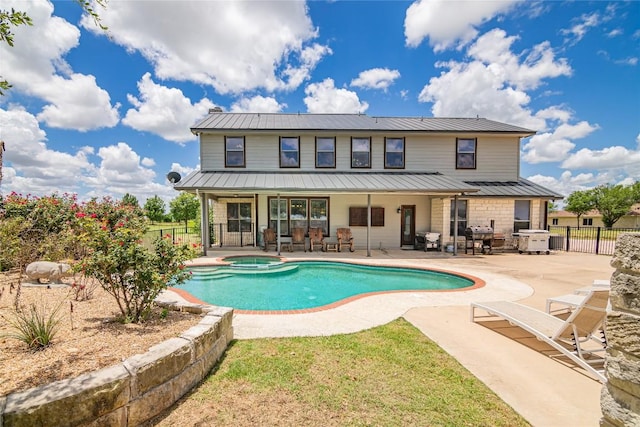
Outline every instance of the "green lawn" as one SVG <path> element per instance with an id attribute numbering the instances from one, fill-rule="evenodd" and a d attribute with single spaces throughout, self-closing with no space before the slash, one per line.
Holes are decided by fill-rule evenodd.
<path id="1" fill-rule="evenodd" d="M 162 416 L 156 425 L 260 425 L 353 426 L 525 426 L 529 424 L 461 365 L 404 319 L 400 319 L 383 326 L 354 334 L 307 338 L 261 339 L 234 341 L 219 364 L 202 384 L 179 402 L 178 406 Z"/>

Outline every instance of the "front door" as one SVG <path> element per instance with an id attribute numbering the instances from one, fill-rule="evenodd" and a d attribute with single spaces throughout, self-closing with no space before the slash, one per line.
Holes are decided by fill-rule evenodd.
<path id="1" fill-rule="evenodd" d="M 401 205 L 401 246 L 414 246 L 415 230 L 415 205 Z"/>

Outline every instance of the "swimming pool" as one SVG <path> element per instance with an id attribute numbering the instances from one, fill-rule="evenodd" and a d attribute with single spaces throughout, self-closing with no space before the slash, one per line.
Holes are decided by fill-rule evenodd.
<path id="1" fill-rule="evenodd" d="M 468 278 L 453 274 L 421 269 L 373 266 L 330 261 L 299 261 L 287 262 L 260 269 L 238 269 L 231 266 L 199 267 L 192 268 L 192 278 L 178 287 L 201 301 L 214 305 L 232 307 L 239 310 L 256 311 L 269 311 L 300 310 L 326 306 L 358 295 L 384 292 L 407 291 L 452 290 L 473 287 L 474 281 Z"/>

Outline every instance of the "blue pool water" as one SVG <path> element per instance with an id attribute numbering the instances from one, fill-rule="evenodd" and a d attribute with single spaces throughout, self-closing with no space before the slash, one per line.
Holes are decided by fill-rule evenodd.
<path id="1" fill-rule="evenodd" d="M 236 268 L 232 266 L 212 267 L 195 267 L 190 270 L 194 273 L 190 280 L 179 286 L 197 298 L 210 304 L 231 307 L 242 310 L 296 310 L 324 306 L 356 295 L 377 292 L 404 290 L 448 290 L 468 287 L 474 284 L 472 280 L 451 274 L 426 270 L 358 265 L 346 263 L 319 261 L 303 261 L 274 264 L 255 268 Z"/>

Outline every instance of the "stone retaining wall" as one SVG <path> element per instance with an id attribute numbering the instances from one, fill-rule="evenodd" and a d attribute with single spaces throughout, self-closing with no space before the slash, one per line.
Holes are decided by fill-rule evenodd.
<path id="1" fill-rule="evenodd" d="M 640 426 L 640 233 L 628 233 L 620 236 L 617 241 L 614 255 L 611 264 L 616 270 L 612 276 L 610 298 L 611 310 L 607 315 L 605 328 L 608 344 L 605 367 L 607 382 L 601 392 L 601 406 L 603 417 L 600 422 L 602 427 L 619 426 Z"/>
<path id="2" fill-rule="evenodd" d="M 198 325 L 193 326 L 178 337 L 169 339 L 151 348 L 145 353 L 132 356 L 120 364 L 82 375 L 76 378 L 58 381 L 42 386 L 0 397 L 0 427 L 63 426 L 75 426 L 82 425 L 106 427 L 136 426 L 152 418 L 171 406 L 181 397 L 199 383 L 209 372 L 220 358 L 233 338 L 232 309 L 191 304 L 162 303 L 163 306 L 205 315 Z"/>

